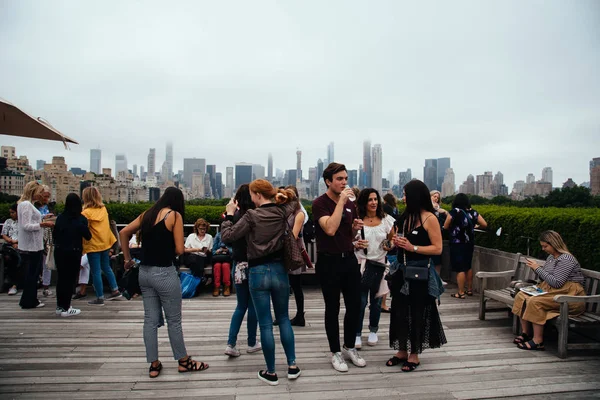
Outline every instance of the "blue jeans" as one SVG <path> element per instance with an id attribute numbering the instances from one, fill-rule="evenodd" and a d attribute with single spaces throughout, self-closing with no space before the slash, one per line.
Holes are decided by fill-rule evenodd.
<path id="1" fill-rule="evenodd" d="M 237 303 L 236 308 L 232 316 L 229 331 L 228 345 L 234 347 L 236 346 L 237 338 L 239 332 L 247 309 L 248 310 L 247 327 L 248 335 L 248 339 L 247 343 L 250 348 L 256 345 L 257 321 L 256 312 L 250 293 L 248 281 L 243 281 L 242 284 L 235 284 Z M 236 268 L 232 267 L 232 275 Z M 232 282 L 235 282 L 234 278 L 232 276 Z"/>
<path id="2" fill-rule="evenodd" d="M 272 262 L 249 268 L 249 284 L 250 292 L 255 308 L 260 328 L 262 347 L 268 373 L 275 373 L 275 345 L 273 333 L 273 323 L 270 306 L 272 300 L 275 316 L 279 324 L 280 336 L 289 367 L 295 365 L 295 348 L 294 335 L 288 315 L 289 295 L 289 286 L 288 273 L 281 262 Z"/>
<path id="3" fill-rule="evenodd" d="M 368 298 L 370 306 L 369 309 L 370 310 L 369 321 L 369 332 L 377 333 L 381 314 L 382 298 L 374 298 L 379 288 L 380 283 L 378 280 L 369 291 L 361 291 L 361 305 L 359 317 L 359 324 L 356 333 L 357 337 L 361 336 L 365 311 Z"/>
<path id="4" fill-rule="evenodd" d="M 109 250 L 97 252 L 91 252 L 87 254 L 93 281 L 93 285 L 97 298 L 104 298 L 104 291 L 102 277 L 102 271 L 106 275 L 110 287 L 113 292 L 119 289 L 112 269 L 110 267 L 109 254 Z"/>

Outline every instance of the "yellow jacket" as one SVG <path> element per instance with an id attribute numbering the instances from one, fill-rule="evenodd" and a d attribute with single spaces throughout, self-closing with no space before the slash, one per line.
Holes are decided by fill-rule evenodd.
<path id="1" fill-rule="evenodd" d="M 104 206 L 100 208 L 87 208 L 82 211 L 82 215 L 86 217 L 88 221 L 88 225 L 92 236 L 91 240 L 83 240 L 83 253 L 98 252 L 108 250 L 117 241 L 111 230 L 109 221 L 108 212 Z"/>

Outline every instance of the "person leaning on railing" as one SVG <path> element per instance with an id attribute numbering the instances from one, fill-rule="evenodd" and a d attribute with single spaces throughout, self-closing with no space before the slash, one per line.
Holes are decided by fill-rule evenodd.
<path id="1" fill-rule="evenodd" d="M 533 260 L 527 260 L 527 266 L 534 270 L 537 275 L 543 282 L 536 286 L 547 293 L 536 296 L 531 296 L 521 291 L 516 295 L 512 310 L 513 314 L 521 318 L 522 334 L 514 339 L 514 343 L 523 350 L 544 350 L 543 336 L 545 322 L 560 315 L 559 304 L 552 299 L 557 295 L 581 296 L 586 294 L 583 287 L 584 277 L 579 264 L 575 257 L 568 250 L 561 236 L 557 232 L 548 230 L 541 233 L 539 239 L 543 251 L 549 254 L 543 267 Z M 585 303 L 569 303 L 569 315 L 574 316 L 584 313 Z"/>

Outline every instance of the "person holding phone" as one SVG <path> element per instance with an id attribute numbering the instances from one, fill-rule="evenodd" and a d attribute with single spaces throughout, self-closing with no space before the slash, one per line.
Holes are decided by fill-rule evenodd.
<path id="1" fill-rule="evenodd" d="M 582 296 L 585 292 L 583 287 L 584 277 L 577 259 L 570 253 L 560 234 L 554 231 L 543 231 L 539 238 L 542 250 L 548 254 L 546 261 L 542 267 L 532 259 L 527 259 L 527 266 L 533 270 L 543 282 L 537 285 L 545 293 L 537 296 L 530 296 L 520 291 L 515 297 L 512 310 L 513 314 L 519 316 L 523 333 L 514 339 L 513 343 L 523 350 L 544 350 L 543 337 L 545 322 L 559 316 L 560 312 L 558 303 L 552 299 L 557 295 Z M 585 311 L 585 303 L 569 303 L 569 316 L 577 316 Z"/>
<path id="2" fill-rule="evenodd" d="M 182 263 L 188 266 L 195 277 L 203 277 L 205 265 L 209 264 L 213 245 L 213 236 L 207 233 L 210 225 L 205 219 L 199 218 L 194 225 L 194 232 L 187 237 L 185 243 L 185 251 L 182 257 Z M 220 287 L 216 287 L 216 296 L 219 296 Z"/>
<path id="3" fill-rule="evenodd" d="M 349 200 L 355 196 L 352 189 L 347 186 L 348 176 L 346 168 L 343 164 L 331 162 L 323 172 L 323 179 L 328 189 L 325 193 L 313 201 L 312 211 L 315 222 L 315 235 L 318 252 L 316 271 L 325 303 L 325 327 L 330 349 L 332 355 L 331 362 L 334 369 L 340 372 L 348 372 L 348 366 L 343 358 L 349 358 L 357 367 L 366 367 L 366 362 L 358 353 L 355 347 L 356 331 L 359 321 L 361 298 L 361 277 L 360 268 L 354 252 L 353 239 L 363 226 L 363 222 L 358 216 L 355 205 Z M 344 347 L 340 347 L 339 326 L 340 294 L 343 295 L 346 308 L 344 319 Z"/>

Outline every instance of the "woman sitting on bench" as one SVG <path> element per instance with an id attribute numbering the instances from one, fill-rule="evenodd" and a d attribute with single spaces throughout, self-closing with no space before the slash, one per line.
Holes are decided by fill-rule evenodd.
<path id="1" fill-rule="evenodd" d="M 213 237 L 209 234 L 207 232 L 210 226 L 208 222 L 202 218 L 199 218 L 194 225 L 194 232 L 188 236 L 185 242 L 185 252 L 182 256 L 182 263 L 188 267 L 189 267 L 193 275 L 201 278 L 204 274 L 204 267 L 211 262 L 210 258 L 213 245 Z"/>
<path id="2" fill-rule="evenodd" d="M 531 296 L 521 291 L 515 296 L 512 312 L 521 318 L 522 334 L 514 339 L 514 343 L 524 350 L 544 350 L 543 335 L 545 322 L 560 315 L 559 304 L 553 300 L 555 295 L 581 296 L 586 294 L 583 287 L 584 278 L 579 263 L 568 250 L 562 238 L 556 231 L 543 231 L 539 238 L 542 250 L 549 254 L 544 265 L 540 266 L 533 260 L 527 260 L 527 266 L 534 270 L 536 274 L 543 282 L 536 286 L 546 293 L 536 296 Z M 584 312 L 585 303 L 570 303 L 569 308 L 569 315 L 575 316 Z"/>

